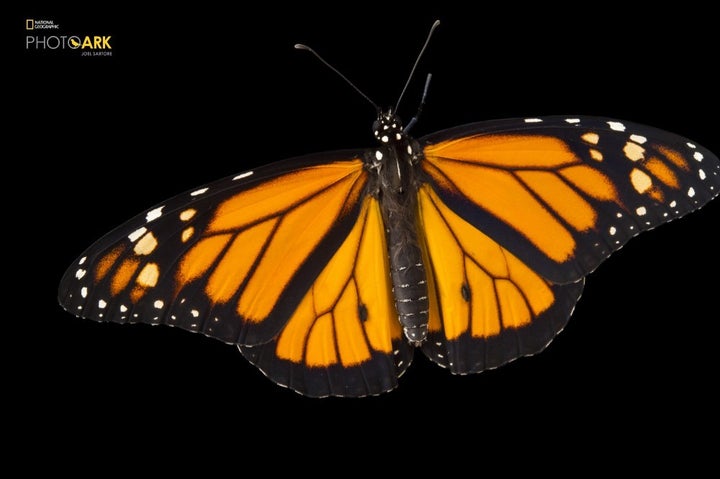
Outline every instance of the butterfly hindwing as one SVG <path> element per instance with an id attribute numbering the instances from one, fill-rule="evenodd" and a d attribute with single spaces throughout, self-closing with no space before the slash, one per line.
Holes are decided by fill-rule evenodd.
<path id="1" fill-rule="evenodd" d="M 427 184 L 419 190 L 419 218 L 423 231 L 426 268 L 429 273 L 430 295 L 429 336 L 422 346 L 423 350 L 432 360 L 458 374 L 474 373 L 499 366 L 518 357 L 537 353 L 544 349 L 567 322 L 582 290 L 583 281 L 562 285 L 552 284 L 540 276 L 506 249 L 452 211 Z"/>
<path id="2" fill-rule="evenodd" d="M 357 152 L 337 152 L 289 160 L 221 180 L 175 197 L 134 218 L 99 240 L 82 254 L 61 280 L 58 299 L 64 308 L 78 316 L 103 321 L 167 324 L 202 333 L 229 343 L 258 344 L 272 340 L 286 323 L 314 279 L 354 226 L 358 217 L 367 175 Z"/>
<path id="3" fill-rule="evenodd" d="M 556 283 L 574 282 L 595 269 L 604 259 L 638 233 L 697 209 L 716 195 L 720 189 L 720 163 L 714 154 L 683 137 L 654 128 L 623 121 L 589 117 L 544 117 L 483 122 L 443 131 L 423 138 L 425 160 L 423 168 L 439 197 L 455 212 L 509 250 L 545 278 Z"/>
<path id="4" fill-rule="evenodd" d="M 412 350 L 403 337 L 393 300 L 384 230 L 378 200 L 368 195 L 364 200 L 362 210 L 352 230 L 305 294 L 297 309 L 278 336 L 264 345 L 239 347 L 244 356 L 276 382 L 309 396 L 363 396 L 377 394 L 393 389 L 397 384 L 397 379 L 411 363 Z"/>

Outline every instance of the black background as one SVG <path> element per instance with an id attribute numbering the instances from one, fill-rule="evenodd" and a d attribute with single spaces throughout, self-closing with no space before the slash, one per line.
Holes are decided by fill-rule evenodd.
<path id="1" fill-rule="evenodd" d="M 105 324 L 75 318 L 56 305 L 56 288 L 62 273 L 85 247 L 124 220 L 181 191 L 269 162 L 311 152 L 373 145 L 370 127 L 375 113 L 366 102 L 310 55 L 291 48 L 298 41 L 312 46 L 378 104 L 394 104 L 430 25 L 437 17 L 442 21 L 399 111 L 406 119 L 413 115 L 427 71 L 434 76 L 423 117 L 413 132 L 417 136 L 464 123 L 494 118 L 559 114 L 609 116 L 653 125 L 688 137 L 714 151 L 720 151 L 718 128 L 717 46 L 708 12 L 679 10 L 644 12 L 593 6 L 578 10 L 474 5 L 472 10 L 416 6 L 401 9 L 369 4 L 319 8 L 309 4 L 221 8 L 203 4 L 160 11 L 149 10 L 28 8 L 17 16 L 12 45 L 22 64 L 11 94 L 23 104 L 10 130 L 10 141 L 21 148 L 12 182 L 19 193 L 5 193 L 10 240 L 9 269 L 13 310 L 5 319 L 22 330 L 4 337 L 9 352 L 8 375 L 29 436 L 39 433 L 58 439 L 73 431 L 81 446 L 109 444 L 124 433 L 133 439 L 128 448 L 147 451 L 154 445 L 176 445 L 176 457 L 221 443 L 246 455 L 250 449 L 312 447 L 307 464 L 322 462 L 328 446 L 373 458 L 377 453 L 395 462 L 407 442 L 415 458 L 427 464 L 437 445 L 445 444 L 471 459 L 490 447 L 554 443 L 559 452 L 582 440 L 608 435 L 604 458 L 630 456 L 639 443 L 653 443 L 655 452 L 688 443 L 694 429 L 717 425 L 716 348 L 719 202 L 631 241 L 587 279 L 586 289 L 566 330 L 541 354 L 477 376 L 454 377 L 418 354 L 396 391 L 374 398 L 310 400 L 272 384 L 229 345 L 172 328 Z M 61 52 L 29 52 L 24 50 L 24 18 L 52 19 L 65 30 L 112 36 L 112 57 L 85 58 Z M 236 456 L 202 455 L 210 462 L 234 462 Z"/>

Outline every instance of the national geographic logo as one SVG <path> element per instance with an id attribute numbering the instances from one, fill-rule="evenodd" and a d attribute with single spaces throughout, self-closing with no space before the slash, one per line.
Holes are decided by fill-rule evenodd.
<path id="1" fill-rule="evenodd" d="M 53 20 L 43 19 L 25 19 L 25 28 L 27 32 L 25 40 L 25 50 L 29 52 L 64 52 L 77 53 L 81 56 L 112 56 L 112 35 L 78 34 L 60 34 L 61 26 Z"/>

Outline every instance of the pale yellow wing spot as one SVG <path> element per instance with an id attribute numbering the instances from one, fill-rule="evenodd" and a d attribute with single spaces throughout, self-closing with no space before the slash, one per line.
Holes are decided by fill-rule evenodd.
<path id="1" fill-rule="evenodd" d="M 148 232 L 140 238 L 134 246 L 133 250 L 136 255 L 150 255 L 155 249 L 158 245 L 158 241 L 152 232 Z"/>

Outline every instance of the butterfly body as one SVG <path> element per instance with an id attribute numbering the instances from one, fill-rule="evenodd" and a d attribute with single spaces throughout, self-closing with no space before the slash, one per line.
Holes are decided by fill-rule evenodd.
<path id="1" fill-rule="evenodd" d="M 366 158 L 366 163 L 373 174 L 377 175 L 377 187 L 373 188 L 381 206 L 388 244 L 391 276 L 396 309 L 406 337 L 412 345 L 418 346 L 426 339 L 429 307 L 427 283 L 418 233 L 419 229 L 416 212 L 417 208 L 416 195 L 420 183 L 417 166 L 423 156 L 418 143 L 404 131 L 400 119 L 390 111 L 380 114 L 373 127 L 373 133 L 381 146 Z"/>

